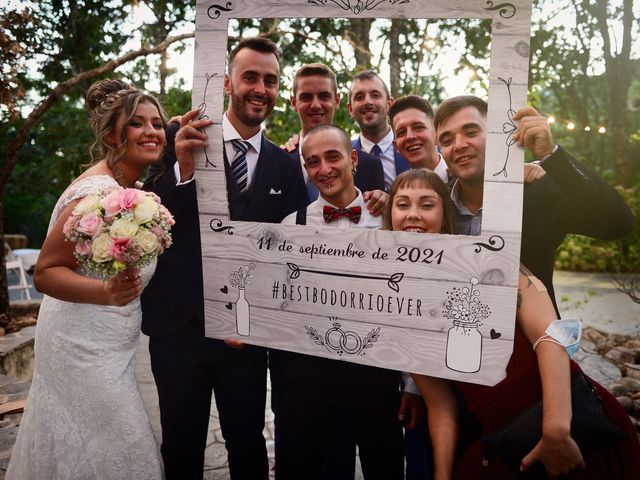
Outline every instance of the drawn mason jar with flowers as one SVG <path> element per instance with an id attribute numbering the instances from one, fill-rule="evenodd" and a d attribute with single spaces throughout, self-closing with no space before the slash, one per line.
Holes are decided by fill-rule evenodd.
<path id="1" fill-rule="evenodd" d="M 479 282 L 475 277 L 470 279 L 470 285 L 462 288 L 453 287 L 451 291 L 447 292 L 447 297 L 443 313 L 444 317 L 452 320 L 453 326 L 448 330 L 446 353 L 446 366 L 455 371 L 467 373 L 472 373 L 480 370 L 482 354 L 482 336 L 478 329 L 482 325 L 481 321 L 489 318 L 491 312 L 488 306 L 480 301 L 479 297 L 480 293 L 475 287 Z"/>
<path id="2" fill-rule="evenodd" d="M 251 279 L 255 277 L 252 272 L 256 265 L 253 263 L 246 265 L 231 273 L 229 279 L 231 286 L 239 289 L 239 296 L 235 304 L 236 320 L 236 330 L 239 335 L 246 336 L 250 336 L 250 306 L 246 298 L 245 293 L 246 286 L 251 284 Z"/>

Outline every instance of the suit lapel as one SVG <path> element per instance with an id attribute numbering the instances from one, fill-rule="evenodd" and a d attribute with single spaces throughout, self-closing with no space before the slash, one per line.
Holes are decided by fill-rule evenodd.
<path id="1" fill-rule="evenodd" d="M 272 155 L 270 155 L 270 147 L 263 134 L 261 138 L 261 148 L 256 167 L 252 181 L 252 192 L 259 194 L 265 190 L 270 185 L 272 178 L 272 174 L 274 171 L 274 167 L 270 165 L 272 159 Z"/>

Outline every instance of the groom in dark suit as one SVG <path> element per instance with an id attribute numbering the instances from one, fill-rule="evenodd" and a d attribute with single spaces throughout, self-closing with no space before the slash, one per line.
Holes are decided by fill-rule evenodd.
<path id="1" fill-rule="evenodd" d="M 231 348 L 222 341 L 204 337 L 204 315 L 200 237 L 192 149 L 205 147 L 207 136 L 199 130 L 210 125 L 210 120 L 197 120 L 198 110 L 193 110 L 181 118 L 180 125 L 171 124 L 167 137 L 167 148 L 162 164 L 151 172 L 145 186 L 156 192 L 175 217 L 176 223 L 172 231 L 174 245 L 159 258 L 155 275 L 143 295 L 143 332 L 150 336 L 151 366 L 158 389 L 162 427 L 162 452 L 167 479 L 202 479 L 212 391 L 215 396 L 232 479 L 268 479 L 268 458 L 263 434 L 266 393 L 267 352 L 259 347 Z M 228 72 L 225 76 L 224 91 L 229 97 L 228 108 L 223 117 L 224 160 L 231 220 L 279 223 L 288 214 L 307 205 L 307 197 L 299 165 L 265 137 L 259 126 L 273 109 L 278 92 L 279 68 L 277 48 L 270 40 L 252 37 L 241 41 L 230 53 Z"/>

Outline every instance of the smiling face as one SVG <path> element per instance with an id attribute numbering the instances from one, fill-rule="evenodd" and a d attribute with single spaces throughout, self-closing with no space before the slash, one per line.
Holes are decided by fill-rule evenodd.
<path id="1" fill-rule="evenodd" d="M 378 141 L 386 135 L 389 129 L 387 121 L 387 117 L 392 100 L 387 94 L 381 79 L 376 77 L 368 79 L 354 80 L 350 93 L 350 101 L 348 104 L 348 109 L 351 116 L 358 124 L 363 134 L 372 141 Z"/>
<path id="2" fill-rule="evenodd" d="M 323 198 L 335 207 L 344 208 L 350 204 L 357 196 L 353 180 L 353 170 L 357 165 L 357 153 L 351 146 L 348 136 L 342 135 L 336 126 L 336 129 L 314 131 L 309 135 L 304 137 L 302 148 L 305 168 L 311 181 L 315 184 Z"/>
<path id="3" fill-rule="evenodd" d="M 261 124 L 274 108 L 278 92 L 279 76 L 279 65 L 276 56 L 271 53 L 262 53 L 250 48 L 242 48 L 235 56 L 229 69 L 229 73 L 225 74 L 224 91 L 230 98 L 229 105 L 227 111 L 227 116 L 236 129 L 242 134 L 241 129 L 248 129 L 252 133 L 257 133 Z"/>
<path id="4" fill-rule="evenodd" d="M 393 128 L 395 137 L 394 144 L 399 153 L 407 160 L 412 168 L 428 168 L 432 170 L 436 167 L 439 160 L 438 152 L 437 152 L 433 119 L 429 117 L 426 113 L 416 108 L 408 108 L 397 113 L 393 119 Z"/>
<path id="5" fill-rule="evenodd" d="M 339 95 L 335 92 L 331 78 L 318 75 L 302 76 L 297 79 L 297 87 L 295 96 L 291 96 L 291 102 L 294 109 L 298 114 L 300 119 L 303 133 L 305 133 L 314 126 L 333 123 L 334 115 L 339 105 L 340 99 Z"/>
<path id="6" fill-rule="evenodd" d="M 486 119 L 475 107 L 467 106 L 455 112 L 441 121 L 438 128 L 437 135 L 443 157 L 447 164 L 449 173 L 464 182 L 472 184 L 482 183 L 484 179 L 485 149 L 486 143 Z"/>
<path id="7" fill-rule="evenodd" d="M 398 189 L 392 200 L 391 213 L 391 223 L 393 231 L 398 231 L 422 233 L 443 233 L 444 213 L 443 199 L 432 189 L 425 186 L 409 186 Z"/>
<path id="8" fill-rule="evenodd" d="M 158 161 L 163 152 L 165 144 L 165 136 L 164 123 L 156 106 L 152 102 L 144 101 L 138 104 L 134 114 L 125 127 L 125 117 L 122 113 L 115 124 L 115 130 L 111 137 L 113 144 L 117 147 L 122 144 L 121 133 L 124 127 L 124 137 L 126 141 L 126 152 L 123 159 L 119 163 L 135 168 L 141 171 L 147 166 Z"/>

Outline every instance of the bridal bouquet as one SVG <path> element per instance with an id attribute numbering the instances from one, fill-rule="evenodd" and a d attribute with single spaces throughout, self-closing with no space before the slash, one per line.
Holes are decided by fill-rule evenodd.
<path id="1" fill-rule="evenodd" d="M 63 227 L 63 232 L 67 240 L 75 242 L 75 256 L 84 271 L 106 279 L 126 269 L 142 267 L 157 258 L 172 243 L 170 229 L 175 222 L 171 214 L 160 202 L 160 198 L 153 193 L 134 189 L 113 188 L 101 193 L 86 196 L 76 206 Z"/>

